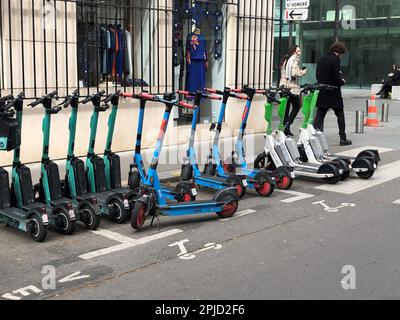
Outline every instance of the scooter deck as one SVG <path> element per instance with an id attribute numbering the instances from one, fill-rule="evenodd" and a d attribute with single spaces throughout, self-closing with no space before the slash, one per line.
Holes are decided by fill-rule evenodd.
<path id="1" fill-rule="evenodd" d="M 194 176 L 193 178 L 195 183 L 199 185 L 212 188 L 221 189 L 228 187 L 227 178 L 217 176 L 205 175 L 204 174 L 200 176 Z"/>
<path id="2" fill-rule="evenodd" d="M 17 220 L 21 222 L 25 222 L 27 220 L 29 211 L 25 211 L 18 208 L 9 208 L 5 209 L 1 209 L 0 212 L 0 216 L 2 215 L 7 217 L 11 219 Z"/>
<path id="3" fill-rule="evenodd" d="M 222 207 L 225 205 L 225 202 L 209 201 L 206 200 L 202 201 L 188 202 L 180 203 L 175 205 L 159 206 L 162 215 L 177 216 L 203 214 L 220 212 Z"/>

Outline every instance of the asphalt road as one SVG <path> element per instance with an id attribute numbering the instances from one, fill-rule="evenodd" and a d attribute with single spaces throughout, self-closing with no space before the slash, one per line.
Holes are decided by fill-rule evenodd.
<path id="1" fill-rule="evenodd" d="M 324 189 L 319 181 L 296 180 L 290 193 L 277 191 L 268 199 L 260 198 L 251 190 L 241 202 L 239 211 L 234 219 L 223 221 L 212 215 L 175 218 L 161 217 L 160 228 L 147 226 L 140 232 L 133 232 L 130 225 L 116 225 L 104 219 L 100 232 L 92 233 L 80 228 L 74 236 L 66 237 L 50 231 L 46 242 L 41 244 L 33 243 L 27 236 L 0 224 L 0 299 L 226 299 L 400 299 L 400 204 L 393 203 L 400 198 L 400 165 L 398 161 L 400 154 L 399 140 L 400 112 L 395 109 L 390 123 L 379 129 L 368 129 L 365 135 L 353 136 L 355 145 L 347 148 L 338 148 L 335 134 L 336 130 L 334 121 L 328 120 L 327 132 L 334 152 L 366 146 L 383 147 L 382 162 L 374 177 L 367 183 L 357 178 L 352 178 L 333 191 Z M 344 266 L 353 266 L 355 271 L 355 289 L 344 290 L 346 273 L 342 273 Z M 56 280 L 52 289 L 48 270 L 54 270 Z M 202 189 L 200 197 L 211 198 L 212 193 Z M 258 136 L 256 150 L 262 151 L 262 139 Z M 46 265 L 56 269 L 43 269 Z"/>

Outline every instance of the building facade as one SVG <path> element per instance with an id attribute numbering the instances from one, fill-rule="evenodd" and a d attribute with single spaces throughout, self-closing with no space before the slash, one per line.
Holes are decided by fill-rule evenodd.
<path id="1" fill-rule="evenodd" d="M 348 88 L 370 88 L 372 83 L 379 83 L 391 72 L 393 64 L 400 63 L 400 2 L 396 0 L 310 0 L 310 7 L 309 20 L 304 22 L 295 24 L 293 30 L 293 43 L 299 44 L 303 50 L 303 61 L 310 71 L 303 81 L 309 83 L 315 81 L 315 67 L 318 60 L 328 49 L 331 43 L 336 39 L 346 42 L 349 52 L 342 58 L 342 69 Z M 289 27 L 286 22 L 283 27 L 283 51 L 287 50 L 289 43 Z M 276 13 L 279 17 L 280 7 L 286 1 L 276 2 Z M 278 29 L 275 29 L 276 43 L 278 42 Z"/>
<path id="2" fill-rule="evenodd" d="M 82 97 L 101 90 L 112 93 L 118 90 L 128 92 L 145 90 L 154 94 L 184 89 L 189 81 L 187 76 L 186 49 L 188 36 L 198 27 L 207 42 L 208 68 L 205 81 L 206 86 L 222 89 L 226 86 L 237 87 L 248 85 L 258 88 L 268 87 L 272 84 L 274 46 L 273 35 L 275 1 L 250 0 L 246 1 L 138 0 L 2 0 L 0 7 L 0 83 L 1 95 L 25 93 L 27 104 L 35 98 L 56 90 L 61 98 L 78 88 Z M 41 122 L 43 110 L 26 108 L 22 131 L 22 161 L 28 163 L 41 161 Z M 138 102 L 121 100 L 113 147 L 116 152 L 134 150 L 138 108 Z M 50 152 L 52 159 L 62 159 L 66 157 L 67 147 L 69 110 L 64 110 L 58 115 L 53 117 Z M 190 131 L 190 113 L 176 111 L 166 138 L 166 145 L 186 144 Z M 144 148 L 154 147 L 162 117 L 163 106 L 153 105 L 146 115 L 146 134 L 143 138 Z M 80 107 L 76 147 L 77 156 L 85 156 L 88 144 L 91 107 Z M 219 103 L 205 103 L 202 108 L 200 126 L 208 134 L 199 134 L 199 139 L 209 139 L 209 125 L 218 115 Z M 224 135 L 232 136 L 240 124 L 242 111 L 241 102 L 231 101 L 232 106 L 227 114 Z M 250 120 L 249 129 L 258 132 L 264 131 L 263 109 L 264 99 L 259 97 Z M 106 139 L 108 114 L 101 114 L 96 152 L 102 153 Z M 0 166 L 11 165 L 12 154 L 0 153 Z"/>

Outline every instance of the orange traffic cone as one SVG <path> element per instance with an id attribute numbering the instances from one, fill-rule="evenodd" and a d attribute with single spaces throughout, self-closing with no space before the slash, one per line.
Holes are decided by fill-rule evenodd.
<path id="1" fill-rule="evenodd" d="M 378 109 L 376 105 L 375 99 L 375 95 L 372 95 L 369 103 L 368 114 L 367 120 L 365 125 L 367 126 L 374 127 L 379 127 L 381 126 L 379 122 L 378 113 Z"/>

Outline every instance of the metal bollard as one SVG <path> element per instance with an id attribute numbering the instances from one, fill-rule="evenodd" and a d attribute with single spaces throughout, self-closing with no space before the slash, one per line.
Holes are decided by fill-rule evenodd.
<path id="1" fill-rule="evenodd" d="M 389 103 L 385 103 L 383 104 L 382 105 L 382 112 L 381 121 L 384 122 L 389 122 L 389 111 L 390 107 Z"/>
<path id="2" fill-rule="evenodd" d="M 365 115 L 368 115 L 369 112 L 370 100 L 368 100 L 370 99 L 366 100 L 366 110 Z"/>
<path id="3" fill-rule="evenodd" d="M 364 132 L 364 120 L 365 114 L 364 116 L 364 111 L 360 110 L 356 112 L 356 133 L 361 134 L 365 133 Z"/>

